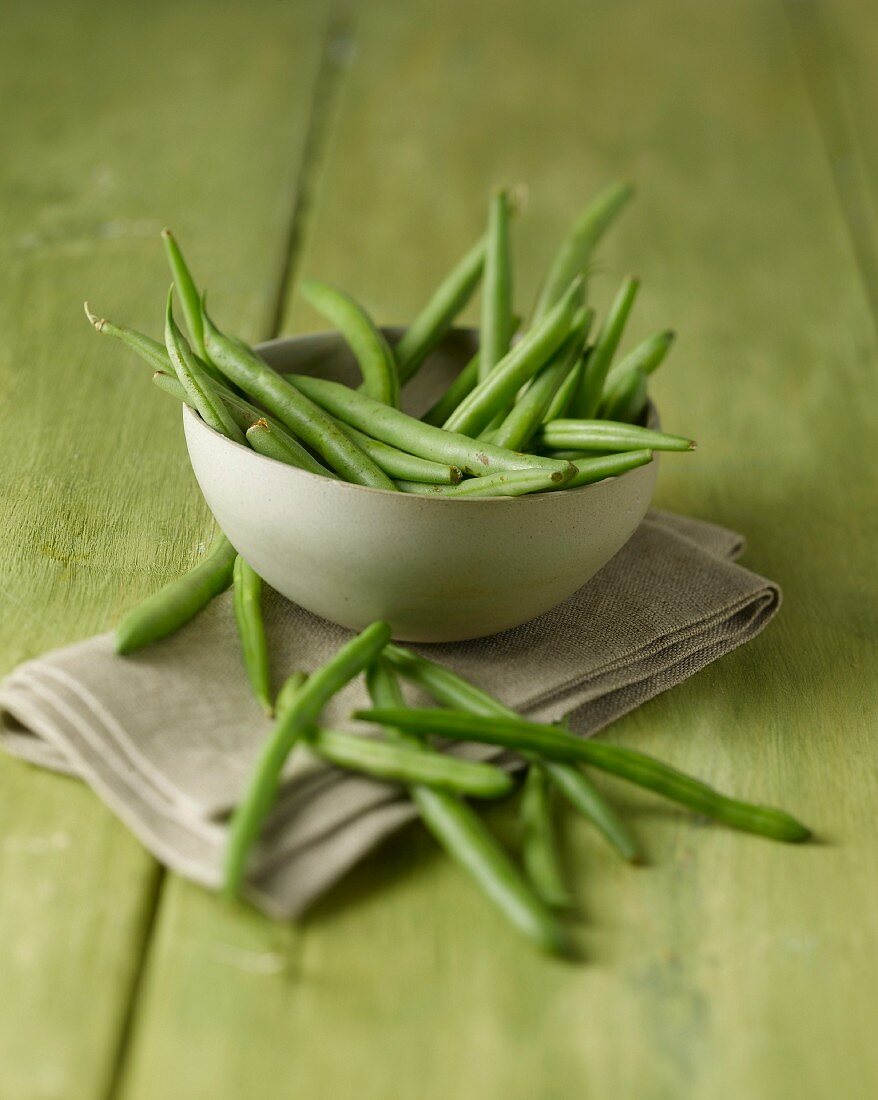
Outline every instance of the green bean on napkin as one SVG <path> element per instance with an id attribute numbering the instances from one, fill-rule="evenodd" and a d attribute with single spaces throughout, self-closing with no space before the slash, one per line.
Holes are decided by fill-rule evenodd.
<path id="1" fill-rule="evenodd" d="M 231 896 L 236 895 L 243 879 L 248 855 L 277 796 L 283 766 L 296 744 L 317 721 L 324 706 L 340 689 L 371 663 L 390 638 L 390 628 L 385 622 L 375 622 L 340 648 L 329 661 L 304 681 L 301 673 L 289 678 L 277 699 L 278 720 L 261 753 L 246 789 L 232 816 L 224 866 L 225 891 Z"/>
<path id="2" fill-rule="evenodd" d="M 422 785 L 415 785 L 410 788 L 412 798 L 426 827 L 458 864 L 462 866 L 510 923 L 540 948 L 554 954 L 566 955 L 571 951 L 568 936 L 521 873 L 507 852 L 472 808 L 460 799 L 446 792 Z M 367 685 L 373 705 L 377 707 L 402 707 L 404 701 L 392 669 L 382 656 L 371 665 L 367 675 Z M 414 746 L 423 744 L 418 737 L 392 727 L 384 727 L 387 736 Z"/>
<path id="3" fill-rule="evenodd" d="M 236 621 L 245 667 L 254 696 L 269 717 L 273 716 L 274 708 L 271 692 L 268 646 L 262 612 L 262 580 L 243 558 L 239 556 L 235 559 L 233 574 L 233 602 Z"/>
<path id="4" fill-rule="evenodd" d="M 421 688 L 437 701 L 450 708 L 462 710 L 474 715 L 516 718 L 517 714 L 494 697 L 452 671 L 391 642 L 385 649 L 384 657 L 398 673 Z M 546 769 L 549 775 L 571 804 L 598 828 L 626 859 L 631 859 L 636 852 L 634 844 L 612 807 L 604 800 L 575 764 L 536 758 Z"/>

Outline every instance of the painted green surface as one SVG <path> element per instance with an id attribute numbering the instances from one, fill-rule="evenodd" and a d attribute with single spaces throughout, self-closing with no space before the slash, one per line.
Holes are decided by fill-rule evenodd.
<path id="1" fill-rule="evenodd" d="M 630 175 L 641 193 L 602 252 L 593 297 L 603 306 L 628 270 L 644 279 L 628 341 L 671 324 L 681 335 L 655 386 L 667 428 L 699 437 L 695 459 L 662 466 L 661 503 L 747 532 L 750 564 L 781 581 L 787 600 L 779 620 L 755 642 L 616 726 L 612 738 L 665 756 L 734 791 L 783 803 L 819 831 L 822 843 L 796 851 L 696 824 L 650 799 L 622 795 L 650 863 L 637 870 L 619 864 L 578 820 L 565 820 L 567 859 L 576 869 L 585 965 L 570 967 L 530 954 L 420 832 L 411 830 L 356 872 L 300 927 L 277 925 L 160 872 L 117 823 L 77 784 L 0 760 L 0 1099 L 210 1097 L 508 1100 L 873 1097 L 878 1089 L 878 1055 L 872 1037 L 878 964 L 874 740 L 878 674 L 875 556 L 876 343 L 869 266 L 878 162 L 870 118 L 878 21 L 867 5 L 700 4 L 690 0 L 527 4 L 384 1 L 326 16 L 317 4 L 50 6 L 6 20 L 0 82 L 17 109 L 0 117 L 2 144 L 17 153 L 0 164 L 1 349 L 2 667 L 101 627 L 188 561 L 210 526 L 184 463 L 178 420 L 128 361 L 89 331 L 78 310 L 86 292 L 95 308 L 156 330 L 166 276 L 155 234 L 165 219 L 176 229 L 220 309 L 250 337 L 270 333 L 286 266 L 345 285 L 384 321 L 406 318 L 478 232 L 489 185 L 526 180 L 531 207 L 517 228 L 520 304 L 527 305 L 546 257 L 573 212 L 604 181 Z M 290 296 L 280 312 L 286 331 L 316 323 Z M 837 153 L 855 151 L 856 184 Z"/>

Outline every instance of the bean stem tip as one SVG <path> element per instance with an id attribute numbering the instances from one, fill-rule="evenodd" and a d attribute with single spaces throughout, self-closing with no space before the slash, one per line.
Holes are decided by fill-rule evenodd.
<path id="1" fill-rule="evenodd" d="M 103 327 L 107 324 L 106 319 L 99 318 L 90 311 L 89 303 L 86 301 L 84 304 L 85 313 L 89 321 L 98 332 L 103 332 Z"/>

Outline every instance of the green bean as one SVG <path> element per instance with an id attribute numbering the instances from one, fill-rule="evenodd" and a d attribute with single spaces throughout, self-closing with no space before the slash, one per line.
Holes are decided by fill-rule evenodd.
<path id="1" fill-rule="evenodd" d="M 423 422 L 440 428 L 465 396 L 477 385 L 479 375 L 480 353 L 476 352 L 454 379 L 448 388 L 421 418 Z"/>
<path id="2" fill-rule="evenodd" d="M 336 382 L 302 375 L 293 375 L 291 380 L 305 395 L 340 420 L 375 438 L 414 455 L 455 466 L 471 476 L 483 476 L 503 470 L 524 469 L 548 469 L 566 474 L 566 466 L 556 461 L 533 455 L 523 455 L 429 425 L 370 398 L 366 395 Z"/>
<path id="3" fill-rule="evenodd" d="M 526 333 L 523 337 L 459 405 L 444 424 L 446 430 L 474 436 L 487 427 L 497 414 L 511 404 L 522 385 L 536 374 L 568 336 L 573 318 L 580 303 L 582 291 L 582 280 L 573 283 L 564 297 L 540 323 Z"/>
<path id="4" fill-rule="evenodd" d="M 648 401 L 648 384 L 646 372 L 641 368 L 636 368 L 621 378 L 606 394 L 600 413 L 601 417 L 620 422 L 635 424 L 642 420 Z"/>
<path id="5" fill-rule="evenodd" d="M 375 399 L 395 407 L 399 406 L 399 381 L 393 352 L 382 333 L 362 306 L 346 293 L 331 285 L 312 279 L 303 279 L 300 284 L 300 291 L 311 306 L 328 319 L 342 334 L 353 352 L 362 372 L 364 392 Z"/>
<path id="6" fill-rule="evenodd" d="M 552 782 L 576 810 L 598 830 L 623 859 L 629 862 L 635 862 L 639 856 L 637 846 L 626 826 L 613 808 L 601 795 L 581 770 L 568 764 L 545 760 L 543 765 Z"/>
<path id="7" fill-rule="evenodd" d="M 166 585 L 127 614 L 116 630 L 115 643 L 116 652 L 123 655 L 132 653 L 175 632 L 187 623 L 215 597 L 231 585 L 236 552 L 223 535 L 219 533 L 204 559 L 185 575 Z"/>
<path id="8" fill-rule="evenodd" d="M 541 320 L 563 295 L 574 278 L 585 271 L 595 247 L 612 222 L 633 194 L 633 188 L 628 184 L 617 183 L 600 192 L 576 220 L 568 235 L 564 239 L 553 259 L 539 293 L 534 311 L 533 322 Z"/>
<path id="9" fill-rule="evenodd" d="M 585 458 L 581 456 L 575 460 L 576 472 L 562 488 L 571 489 L 591 484 L 609 478 L 618 476 L 630 470 L 649 463 L 653 456 L 649 449 L 639 449 L 605 456 Z"/>
<path id="10" fill-rule="evenodd" d="M 649 375 L 659 366 L 668 353 L 675 338 L 675 333 L 670 329 L 648 337 L 633 349 L 609 370 L 604 386 L 604 395 L 630 372 L 639 368 Z"/>
<path id="11" fill-rule="evenodd" d="M 164 228 L 161 234 L 175 286 L 179 294 L 192 348 L 199 359 L 205 360 L 205 350 L 200 298 L 190 271 L 176 240 L 168 228 Z"/>
<path id="12" fill-rule="evenodd" d="M 390 477 L 434 484 L 455 485 L 462 480 L 462 471 L 457 467 L 434 462 L 405 452 L 374 439 L 359 430 L 337 420 L 339 428 L 350 438 Z"/>
<path id="13" fill-rule="evenodd" d="M 166 309 L 165 332 L 166 347 L 169 358 L 179 381 L 192 405 L 208 426 L 230 439 L 241 444 L 245 443 L 244 435 L 192 352 L 187 341 L 174 321 L 172 308 L 174 291 L 172 286 L 169 292 Z"/>
<path id="14" fill-rule="evenodd" d="M 520 806 L 520 818 L 522 826 L 522 850 L 524 865 L 529 878 L 537 893 L 548 906 L 557 909 L 568 909 L 572 907 L 572 898 L 565 884 L 560 865 L 557 841 L 552 813 L 551 792 L 544 769 L 538 764 L 531 764 L 528 769 Z"/>
<path id="15" fill-rule="evenodd" d="M 127 326 L 114 324 L 106 319 L 100 319 L 90 312 L 87 301 L 84 305 L 87 317 L 98 332 L 113 336 L 133 351 L 155 371 L 173 373 L 173 367 L 163 344 L 144 334 Z M 212 381 L 219 385 L 223 384 L 222 375 L 207 361 L 199 358 L 198 362 L 203 371 L 209 375 Z"/>
<path id="16" fill-rule="evenodd" d="M 628 277 L 621 287 L 599 332 L 581 376 L 579 388 L 572 401 L 571 407 L 577 417 L 590 418 L 595 416 L 600 402 L 608 372 L 639 288 L 639 279 Z"/>
<path id="17" fill-rule="evenodd" d="M 494 444 L 514 450 L 524 449 L 539 426 L 556 392 L 580 356 L 583 344 L 594 315 L 591 309 L 582 309 L 577 312 L 571 333 L 549 361 L 532 380 L 495 431 L 491 440 Z"/>
<path id="18" fill-rule="evenodd" d="M 509 232 L 509 196 L 507 190 L 499 189 L 491 197 L 486 238 L 481 310 L 479 381 L 483 380 L 508 352 L 512 336 L 512 277 Z"/>
<path id="19" fill-rule="evenodd" d="M 394 349 L 400 385 L 404 385 L 419 369 L 428 355 L 441 340 L 470 299 L 482 274 L 485 251 L 485 241 L 481 238 L 446 277 L 423 309 L 409 326 Z"/>
<path id="20" fill-rule="evenodd" d="M 542 420 L 543 424 L 565 416 L 579 385 L 585 363 L 587 351 L 578 360 L 569 371 L 566 377 L 559 386 L 543 416 Z"/>
<path id="21" fill-rule="evenodd" d="M 203 311 L 206 346 L 212 360 L 221 371 L 251 397 L 256 400 L 315 451 L 347 481 L 378 488 L 395 489 L 392 481 L 342 432 L 328 415 L 253 353 L 227 339 L 213 324 L 207 313 Z"/>
<path id="22" fill-rule="evenodd" d="M 105 319 L 99 318 L 90 311 L 88 302 L 84 302 L 86 316 L 97 332 L 112 336 L 122 342 L 155 370 L 167 371 L 172 368 L 164 345 L 154 339 L 124 325 L 117 325 Z"/>
<path id="23" fill-rule="evenodd" d="M 307 452 L 281 424 L 269 415 L 233 393 L 220 383 L 212 383 L 238 426 L 246 433 L 255 425 L 260 424 L 259 443 L 267 437 L 263 428 L 267 427 L 271 438 L 265 446 L 271 450 L 261 449 L 248 438 L 253 449 L 268 456 L 334 480 L 338 476 L 323 466 Z M 162 371 L 156 371 L 153 376 L 153 382 L 158 388 L 192 407 L 178 379 Z"/>
<path id="24" fill-rule="evenodd" d="M 571 448 L 587 451 L 629 450 L 645 448 L 661 451 L 682 451 L 695 450 L 696 444 L 692 440 L 679 436 L 667 434 L 638 426 L 606 420 L 561 419 L 543 425 L 536 439 L 548 449 Z"/>
<path id="25" fill-rule="evenodd" d="M 239 555 L 235 560 L 233 574 L 234 609 L 246 672 L 255 697 L 270 718 L 274 712 L 271 695 L 269 662 L 267 642 L 261 606 L 262 579 Z"/>
<path id="26" fill-rule="evenodd" d="M 358 772 L 381 780 L 408 785 L 422 784 L 468 797 L 494 799 L 508 795 L 515 785 L 510 775 L 493 765 L 469 761 L 430 750 L 422 752 L 417 749 L 372 738 L 323 728 L 316 728 L 307 734 L 306 747 L 336 767 Z"/>
<path id="27" fill-rule="evenodd" d="M 412 785 L 410 794 L 426 827 L 445 850 L 472 878 L 488 898 L 516 929 L 544 950 L 557 954 L 569 954 L 570 947 L 567 935 L 535 893 L 501 844 L 496 840 L 477 813 L 465 802 L 446 792 L 422 785 Z M 380 657 L 367 671 L 367 684 L 373 705 L 383 707 L 402 707 L 404 701 L 392 670 Z M 420 739 L 391 727 L 385 727 L 386 736 L 424 747 Z"/>
<path id="28" fill-rule="evenodd" d="M 517 497 L 550 489 L 562 489 L 576 477 L 576 468 L 571 464 L 566 475 L 556 471 L 536 470 L 503 471 L 485 477 L 468 479 L 457 485 L 426 485 L 422 483 L 402 480 L 397 481 L 397 486 L 406 493 L 440 497 L 444 499 Z"/>
<path id="29" fill-rule="evenodd" d="M 480 353 L 476 352 L 458 374 L 445 392 L 420 419 L 426 423 L 434 426 L 441 427 L 457 406 L 472 390 L 478 382 L 479 373 Z M 520 326 L 522 317 L 513 313 L 512 322 L 513 336 Z"/>
<path id="30" fill-rule="evenodd" d="M 280 431 L 264 417 L 254 422 L 245 433 L 247 442 L 253 451 L 267 458 L 332 479 L 337 479 L 337 475 L 319 466 L 304 449 L 290 436 Z"/>
<path id="31" fill-rule="evenodd" d="M 450 670 L 392 643 L 386 647 L 382 657 L 401 675 L 415 684 L 445 706 L 488 717 L 517 718 L 516 713 L 489 694 Z M 553 783 L 557 785 L 568 800 L 607 836 L 623 855 L 635 847 L 612 808 L 602 800 L 600 795 L 575 764 L 552 761 L 539 761 L 546 769 Z M 378 702 L 373 699 L 374 705 L 383 707 L 397 704 L 387 701 Z M 534 756 L 525 757 L 533 762 Z"/>
<path id="32" fill-rule="evenodd" d="M 316 722 L 327 702 L 376 657 L 390 637 L 390 626 L 377 621 L 342 646 L 330 660 L 303 682 L 300 673 L 285 684 L 277 700 L 278 719 L 270 736 L 263 748 L 245 791 L 232 816 L 224 863 L 225 892 L 231 896 L 237 895 L 244 875 L 248 854 L 277 795 L 282 769 L 292 749 Z"/>
<path id="33" fill-rule="evenodd" d="M 536 753 L 551 759 L 591 764 L 735 828 L 787 842 L 802 842 L 810 837 L 810 831 L 782 810 L 747 803 L 725 796 L 707 785 L 651 757 L 633 750 L 592 740 L 581 739 L 557 727 L 529 722 L 517 717 L 483 716 L 434 708 L 426 709 L 383 709 L 355 711 L 353 716 L 367 721 L 396 726 L 414 733 L 440 736 L 456 740 L 484 742 L 515 750 Z"/>

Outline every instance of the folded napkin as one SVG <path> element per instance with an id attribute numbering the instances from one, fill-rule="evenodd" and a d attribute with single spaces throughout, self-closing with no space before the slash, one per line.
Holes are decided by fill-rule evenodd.
<path id="1" fill-rule="evenodd" d="M 89 639 L 23 664 L 0 685 L 0 745 L 30 762 L 83 777 L 159 859 L 182 874 L 213 888 L 218 885 L 228 818 L 270 727 L 250 695 L 243 671 L 230 595 L 226 592 L 177 635 L 125 659 L 114 655 L 110 633 Z M 535 720 L 554 721 L 568 714 L 572 729 L 589 735 L 757 634 L 780 606 L 779 587 L 733 563 L 744 546 L 739 535 L 711 524 L 653 510 L 620 553 L 567 602 L 521 627 L 487 638 L 461 643 L 412 647 L 464 675 Z M 296 916 L 379 841 L 416 814 L 403 790 L 326 766 L 301 747 L 290 758 L 281 797 L 253 859 L 247 888 L 250 898 L 270 915 Z M 264 611 L 276 685 L 296 669 L 310 671 L 326 661 L 351 634 L 267 591 Z M 360 678 L 327 706 L 323 724 L 345 728 L 350 711 L 369 702 Z M 515 762 L 491 747 L 468 745 L 453 749 L 471 758 Z"/>

